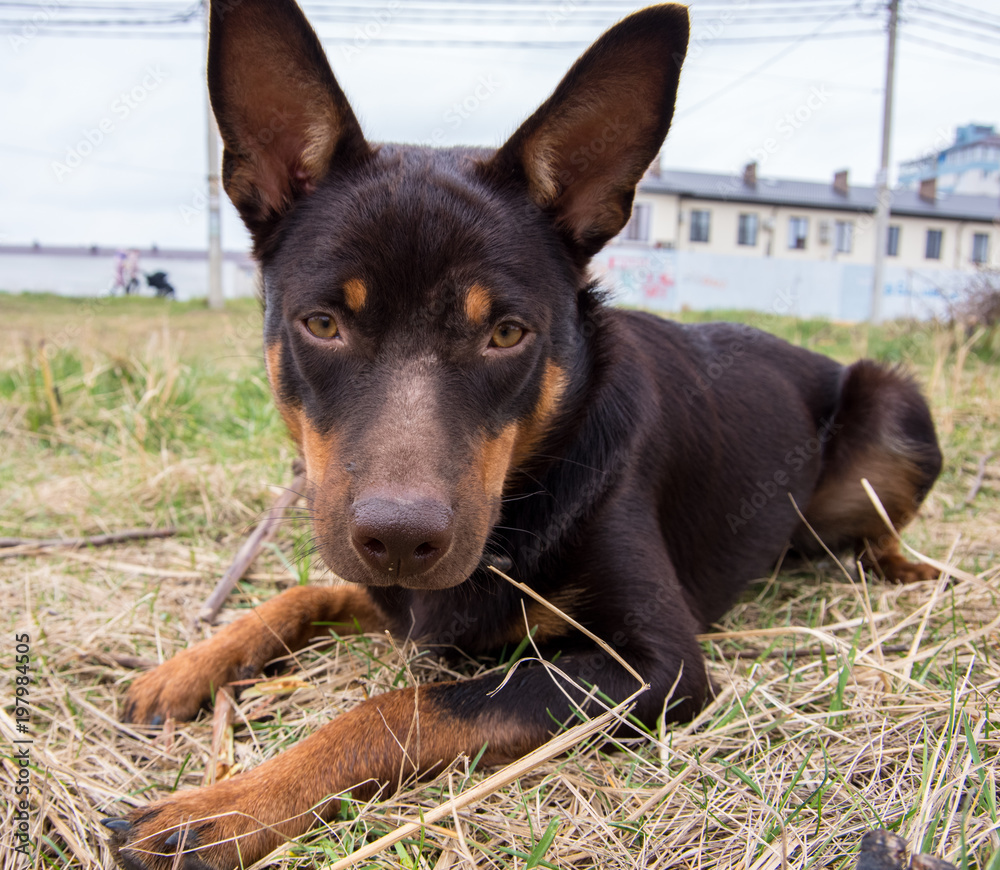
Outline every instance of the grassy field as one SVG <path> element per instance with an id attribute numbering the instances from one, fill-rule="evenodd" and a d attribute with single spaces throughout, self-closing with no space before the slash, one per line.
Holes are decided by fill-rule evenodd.
<path id="1" fill-rule="evenodd" d="M 832 561 L 763 577 L 703 643 L 720 695 L 695 723 L 622 742 L 613 752 L 591 738 L 357 866 L 383 868 L 769 868 L 808 867 L 854 868 L 860 834 L 872 827 L 890 827 L 914 845 L 965 868 L 1000 870 L 1000 712 L 1000 368 L 988 338 L 925 325 L 890 324 L 878 330 L 726 312 L 845 361 L 864 355 L 906 363 L 918 375 L 932 403 L 945 456 L 945 472 L 904 539 L 919 552 L 951 567 L 942 581 L 891 587 Z M 198 306 L 139 299 L 85 300 L 0 295 L 0 537 L 46 538 L 101 534 L 131 528 L 176 527 L 176 537 L 88 549 L 40 549 L 30 545 L 0 550 L 0 612 L 5 634 L 0 727 L 9 748 L 15 731 L 16 635 L 30 637 L 28 822 L 32 858 L 20 859 L 15 800 L 4 801 L 0 867 L 109 867 L 100 818 L 216 775 L 254 765 L 369 694 L 451 673 L 440 660 L 377 636 L 342 640 L 297 656 L 284 680 L 266 680 L 239 698 L 233 728 L 213 742 L 212 715 L 153 734 L 117 725 L 126 686 L 142 661 L 159 661 L 201 637 L 191 621 L 251 526 L 291 477 L 292 449 L 269 399 L 260 354 L 260 313 L 250 300 L 213 314 Z M 366 843 L 421 817 L 488 775 L 464 758 L 430 783 L 411 783 L 380 804 L 344 806 L 340 819 L 272 857 L 275 868 L 328 867 Z M 222 611 L 223 622 L 295 582 L 332 580 L 305 556 L 308 530 L 291 517 Z M 23 773 L 5 748 L 5 791 Z"/>

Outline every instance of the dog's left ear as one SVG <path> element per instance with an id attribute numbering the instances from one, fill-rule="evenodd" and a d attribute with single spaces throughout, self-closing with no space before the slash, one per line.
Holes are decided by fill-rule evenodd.
<path id="1" fill-rule="evenodd" d="M 660 5 L 638 11 L 610 29 L 579 58 L 550 97 L 519 129 L 484 167 L 487 176 L 500 184 L 525 184 L 532 201 L 551 214 L 573 250 L 584 262 L 623 229 L 630 216 L 636 185 L 657 154 L 670 126 L 681 65 L 687 48 L 689 29 L 687 8 L 677 5 Z"/>

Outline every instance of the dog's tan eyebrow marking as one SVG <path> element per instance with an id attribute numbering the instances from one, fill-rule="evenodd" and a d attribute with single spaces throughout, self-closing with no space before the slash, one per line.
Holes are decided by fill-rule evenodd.
<path id="1" fill-rule="evenodd" d="M 364 305 L 367 297 L 368 289 L 362 280 L 357 278 L 350 278 L 343 286 L 343 291 L 348 308 L 354 313 L 358 313 Z"/>
<path id="2" fill-rule="evenodd" d="M 490 292 L 484 287 L 478 283 L 472 285 L 466 293 L 464 304 L 465 313 L 469 320 L 477 324 L 482 324 L 486 319 L 489 313 L 492 300 Z"/>

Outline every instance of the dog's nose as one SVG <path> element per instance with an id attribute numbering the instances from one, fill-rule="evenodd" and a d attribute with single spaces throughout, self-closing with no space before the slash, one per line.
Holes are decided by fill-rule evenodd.
<path id="1" fill-rule="evenodd" d="M 401 494 L 382 492 L 362 496 L 352 505 L 351 536 L 355 549 L 366 564 L 389 579 L 412 576 L 426 571 L 448 551 L 453 537 L 452 521 L 453 513 L 449 506 L 437 498 L 421 494 Z"/>

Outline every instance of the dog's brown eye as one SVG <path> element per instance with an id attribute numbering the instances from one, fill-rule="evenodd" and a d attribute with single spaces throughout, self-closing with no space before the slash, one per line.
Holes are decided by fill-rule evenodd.
<path id="1" fill-rule="evenodd" d="M 523 329 L 512 323 L 501 323 L 494 331 L 491 337 L 491 346 L 502 348 L 509 348 L 518 344 L 523 337 L 524 333 Z"/>
<path id="2" fill-rule="evenodd" d="M 308 317 L 305 322 L 307 329 L 314 335 L 319 338 L 326 339 L 330 339 L 338 336 L 338 327 L 335 319 L 329 315 L 323 314 L 318 314 Z"/>

